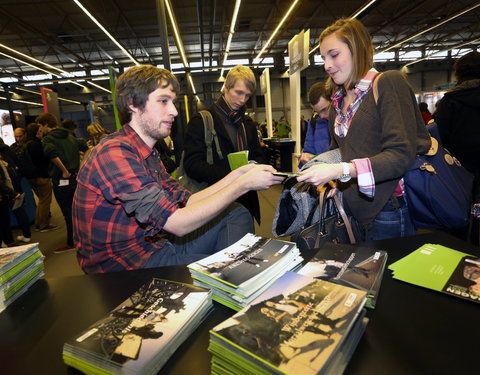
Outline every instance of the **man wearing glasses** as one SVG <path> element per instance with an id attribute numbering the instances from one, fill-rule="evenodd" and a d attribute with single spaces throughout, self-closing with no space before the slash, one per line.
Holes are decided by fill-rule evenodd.
<path id="1" fill-rule="evenodd" d="M 246 115 L 246 103 L 255 91 L 256 81 L 254 74 L 250 68 L 242 66 L 235 66 L 227 75 L 222 94 L 216 102 L 212 104 L 208 110 L 212 116 L 222 155 L 222 160 L 218 155 L 215 142 L 212 142 L 213 164 L 207 163 L 207 149 L 205 145 L 204 126 L 202 117 L 198 114 L 192 118 L 187 127 L 186 136 L 184 146 L 185 153 L 184 160 L 184 167 L 188 176 L 200 182 L 207 182 L 209 186 L 224 178 L 230 171 L 227 155 L 234 152 L 249 150 L 248 159 L 262 164 L 266 163 L 264 154 L 259 143 L 256 127 L 251 118 Z M 240 197 L 237 201 L 246 207 L 254 218 L 260 223 L 260 211 L 258 197 L 256 191 L 250 191 Z"/>
<path id="2" fill-rule="evenodd" d="M 307 133 L 302 154 L 301 155 L 299 161 L 299 166 L 301 166 L 317 155 L 318 155 L 329 150 L 330 139 L 328 127 L 328 117 L 330 106 L 330 99 L 326 92 L 325 85 L 323 82 L 318 82 L 311 86 L 308 95 L 310 104 L 314 113 L 307 127 Z"/>

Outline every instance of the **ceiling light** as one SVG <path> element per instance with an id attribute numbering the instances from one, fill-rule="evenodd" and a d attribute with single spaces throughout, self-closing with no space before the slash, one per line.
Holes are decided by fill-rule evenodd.
<path id="1" fill-rule="evenodd" d="M 16 60 L 26 65 L 30 66 L 34 68 L 42 71 L 53 76 L 60 77 L 62 76 L 43 69 L 39 67 L 33 65 L 21 59 L 10 55 L 2 52 L 0 52 L 0 54 L 5 56 L 14 60 Z"/>
<path id="2" fill-rule="evenodd" d="M 82 10 L 92 21 L 96 23 L 99 28 L 121 49 L 134 63 L 136 65 L 140 65 L 130 53 L 112 36 L 100 23 L 81 3 L 77 0 L 73 0 Z"/>
<path id="3" fill-rule="evenodd" d="M 405 38 L 391 46 L 388 47 L 382 51 L 380 52 L 386 52 L 394 48 L 399 46 L 404 43 L 425 33 L 434 29 L 470 11 L 480 6 L 480 2 L 478 2 L 478 3 L 464 10 L 463 10 L 456 14 L 446 19 L 426 28 L 415 34 L 411 36 Z"/>
<path id="4" fill-rule="evenodd" d="M 98 88 L 111 94 L 111 91 L 105 88 L 90 81 L 88 82 L 91 86 L 92 85 Z"/>
<path id="5" fill-rule="evenodd" d="M 43 104 L 42 103 L 38 103 L 27 101 L 22 100 L 18 99 L 10 99 L 11 101 L 18 102 L 26 104 L 30 104 L 39 106 L 43 106 Z M 0 97 L 0 99 L 7 100 L 7 98 L 5 97 Z"/>
<path id="6" fill-rule="evenodd" d="M 239 9 L 241 4 L 241 0 L 236 0 L 236 2 L 234 8 L 232 19 L 228 36 L 225 50 L 224 55 L 224 59 L 222 65 L 223 66 L 227 65 L 226 64 L 227 58 L 230 51 L 230 47 L 233 36 L 235 32 L 235 26 L 238 15 Z M 224 68 L 222 68 L 219 76 L 223 76 Z"/>
<path id="7" fill-rule="evenodd" d="M 294 0 L 294 1 L 274 31 L 262 49 L 256 57 L 255 59 L 259 59 L 260 57 L 269 45 L 273 39 L 274 37 L 295 7 L 299 0 Z"/>
<path id="8" fill-rule="evenodd" d="M 174 33 L 175 38 L 178 51 L 181 56 L 185 68 L 189 68 L 188 60 L 187 60 L 184 49 L 182 41 L 179 33 L 178 28 L 173 10 L 169 0 L 165 0 L 166 7 Z"/>
<path id="9" fill-rule="evenodd" d="M 355 18 L 368 8 L 374 3 L 376 2 L 376 0 L 372 0 L 357 10 L 350 18 Z"/>
<path id="10" fill-rule="evenodd" d="M 30 90 L 20 87 L 15 87 L 16 90 L 23 91 L 37 95 L 41 95 L 41 93 L 36 91 Z M 70 102 L 77 104 L 81 104 L 81 102 L 76 101 L 59 97 L 58 96 L 58 100 L 60 100 Z"/>

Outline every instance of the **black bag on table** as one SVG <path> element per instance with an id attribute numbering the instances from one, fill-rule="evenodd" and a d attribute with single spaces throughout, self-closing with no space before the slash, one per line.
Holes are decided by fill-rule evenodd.
<path id="1" fill-rule="evenodd" d="M 321 248 L 325 242 L 329 242 L 347 244 L 353 244 L 360 242 L 361 236 L 358 224 L 354 218 L 347 215 L 337 194 L 330 198 L 327 197 L 330 189 L 325 188 L 320 191 L 319 204 L 320 220 L 317 222 L 301 230 L 292 236 L 292 241 L 294 241 L 301 252 L 304 252 L 313 249 Z"/>

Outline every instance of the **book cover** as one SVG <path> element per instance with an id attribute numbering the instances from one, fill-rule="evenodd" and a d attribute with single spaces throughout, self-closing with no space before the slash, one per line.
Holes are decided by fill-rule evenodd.
<path id="1" fill-rule="evenodd" d="M 366 292 L 321 280 L 317 280 L 288 271 L 262 295 L 250 305 L 216 327 L 211 332 L 211 341 L 218 351 L 214 354 L 232 361 L 242 368 L 251 368 L 257 373 L 259 369 L 283 373 L 296 373 L 304 375 L 321 373 L 326 366 L 332 361 L 335 354 L 359 317 L 366 300 Z"/>
<path id="2" fill-rule="evenodd" d="M 210 293 L 204 289 L 181 283 L 158 279 L 154 279 L 144 285 L 117 307 L 106 317 L 95 323 L 82 333 L 65 343 L 63 353 L 64 363 L 83 371 L 88 371 L 135 374 L 156 373 L 178 347 L 200 323 L 212 308 Z"/>
<path id="3" fill-rule="evenodd" d="M 255 278 L 291 253 L 296 247 L 295 243 L 258 236 L 250 233 L 232 245 L 210 256 L 188 265 L 188 267 L 198 278 L 202 278 L 200 274 L 216 280 L 228 286 L 235 288 L 242 288 L 246 284 L 250 284 L 254 282 Z"/>
<path id="4" fill-rule="evenodd" d="M 409 283 L 445 293 L 474 302 L 480 303 L 480 258 L 437 244 L 424 244 L 423 246 L 388 267 L 393 271 L 393 278 Z"/>
<path id="5" fill-rule="evenodd" d="M 244 165 L 248 164 L 248 156 L 249 152 L 248 150 L 244 150 L 242 151 L 235 152 L 233 153 L 229 153 L 227 156 L 229 164 L 230 167 L 232 171 Z"/>
<path id="6" fill-rule="evenodd" d="M 327 242 L 317 252 L 298 272 L 300 274 L 348 286 L 367 291 L 369 298 L 367 307 L 374 307 L 379 290 L 385 267 L 388 255 L 385 251 L 351 245 L 329 243 Z"/>

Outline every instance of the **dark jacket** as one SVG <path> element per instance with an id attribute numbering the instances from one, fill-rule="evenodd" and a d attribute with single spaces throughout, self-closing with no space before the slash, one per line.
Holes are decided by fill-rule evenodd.
<path id="1" fill-rule="evenodd" d="M 48 169 L 50 161 L 45 155 L 43 149 L 42 142 L 39 138 L 35 137 L 36 138 L 29 139 L 26 144 L 27 150 L 29 154 L 32 161 L 36 168 L 36 173 L 30 178 L 49 178 Z"/>
<path id="2" fill-rule="evenodd" d="M 466 168 L 473 172 L 480 169 L 480 79 L 464 82 L 454 87 L 447 92 L 441 100 L 435 113 L 435 121 L 437 122 L 443 146 L 462 162 Z"/>
<path id="3" fill-rule="evenodd" d="M 236 151 L 235 147 L 230 138 L 221 120 L 211 108 L 210 108 L 214 121 L 214 127 L 217 133 L 220 147 L 224 158 L 220 160 L 217 154 L 214 141 L 212 145 L 214 162 L 213 165 L 209 165 L 206 160 L 206 149 L 204 137 L 204 126 L 201 116 L 198 114 L 192 118 L 187 127 L 184 148 L 185 152 L 184 165 L 186 173 L 192 178 L 200 182 L 206 182 L 211 185 L 222 179 L 230 172 L 230 168 L 227 157 L 228 154 Z M 247 139 L 247 147 L 249 151 L 249 160 L 254 160 L 260 163 L 265 163 L 265 157 L 259 143 L 256 128 L 250 117 L 246 116 L 244 122 Z M 260 208 L 257 193 L 252 191 L 240 197 L 237 201 L 245 206 L 260 224 Z"/>
<path id="4" fill-rule="evenodd" d="M 88 147 L 85 140 L 76 138 L 68 129 L 62 128 L 54 128 L 42 139 L 44 153 L 50 160 L 59 157 L 62 162 L 70 173 L 75 174 L 78 172 L 80 164 L 80 151 L 87 151 Z M 57 180 L 62 178 L 62 171 L 52 163 L 49 164 L 49 174 L 52 178 Z"/>

